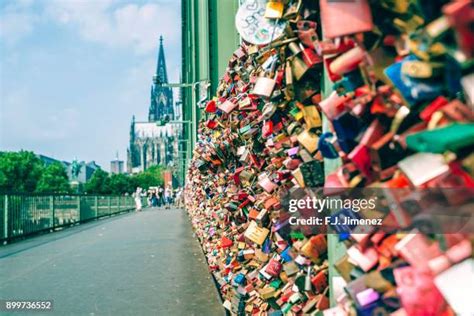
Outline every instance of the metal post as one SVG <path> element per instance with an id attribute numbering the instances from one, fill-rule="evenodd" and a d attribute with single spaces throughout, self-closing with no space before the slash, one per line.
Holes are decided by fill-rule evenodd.
<path id="1" fill-rule="evenodd" d="M 119 195 L 117 198 L 118 202 L 117 203 L 117 212 L 120 212 L 120 201 L 121 197 Z"/>
<path id="2" fill-rule="evenodd" d="M 196 106 L 197 108 L 196 99 L 196 89 L 200 82 L 194 82 L 192 86 L 192 98 L 191 111 L 192 117 L 190 126 L 191 132 L 191 151 L 193 150 L 196 144 L 197 138 L 197 113 Z M 191 153 L 190 151 L 190 155 L 191 157 Z"/>
<path id="3" fill-rule="evenodd" d="M 98 216 L 98 198 L 96 195 L 94 198 L 94 212 L 95 210 L 94 218 L 97 218 Z"/>
<path id="4" fill-rule="evenodd" d="M 111 213 L 111 198 L 112 197 L 108 196 L 108 204 L 109 216 Z"/>
<path id="5" fill-rule="evenodd" d="M 3 226 L 4 232 L 4 236 L 5 240 L 8 239 L 8 223 L 9 205 L 8 201 L 9 203 L 8 195 L 5 195 L 4 200 L 4 228 Z"/>
<path id="6" fill-rule="evenodd" d="M 81 219 L 81 196 L 78 196 L 78 212 L 79 216 L 78 217 L 78 221 L 82 220 Z"/>
<path id="7" fill-rule="evenodd" d="M 55 209 L 54 200 L 54 196 L 50 196 L 50 205 L 51 213 L 52 219 L 51 217 L 52 223 L 51 228 L 55 229 Z"/>

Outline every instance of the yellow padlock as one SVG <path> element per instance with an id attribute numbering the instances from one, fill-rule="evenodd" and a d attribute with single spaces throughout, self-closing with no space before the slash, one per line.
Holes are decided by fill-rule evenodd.
<path id="1" fill-rule="evenodd" d="M 413 60 L 415 61 L 405 61 L 402 65 L 402 70 L 401 68 L 402 73 L 410 77 L 415 78 L 425 79 L 437 76 L 441 73 L 444 64 L 438 63 L 430 63 L 423 61 L 419 61 Z"/>
<path id="2" fill-rule="evenodd" d="M 278 1 L 269 1 L 266 6 L 265 17 L 269 19 L 278 19 L 282 18 L 284 10 L 284 5 L 282 2 Z"/>

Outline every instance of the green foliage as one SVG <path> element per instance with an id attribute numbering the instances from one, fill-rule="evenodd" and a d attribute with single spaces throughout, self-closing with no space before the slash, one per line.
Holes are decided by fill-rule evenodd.
<path id="1" fill-rule="evenodd" d="M 142 188 L 148 188 L 152 186 L 160 186 L 164 184 L 164 178 L 163 173 L 165 170 L 164 166 L 158 165 L 157 166 L 153 166 L 149 168 L 143 172 L 138 174 L 134 176 L 136 180 L 136 184 Z"/>
<path id="2" fill-rule="evenodd" d="M 31 193 L 35 192 L 48 193 L 71 193 L 71 189 L 65 168 L 59 163 L 54 163 L 47 166 L 32 152 L 24 151 L 18 152 L 0 152 L 0 191 L 9 192 L 18 192 Z M 131 194 L 139 187 L 146 189 L 152 186 L 158 186 L 163 185 L 164 181 L 163 176 L 164 167 L 160 166 L 154 166 L 141 173 L 131 176 L 123 174 L 116 174 L 110 175 L 101 169 L 97 169 L 87 183 L 85 183 L 84 188 L 79 187 L 78 191 L 84 191 L 90 194 L 113 194 L 115 195 L 127 193 Z"/>
<path id="3" fill-rule="evenodd" d="M 0 152 L 0 191 L 23 192 L 34 192 L 41 177 L 44 167 L 42 162 L 33 152 L 23 151 L 18 152 Z"/>
<path id="4" fill-rule="evenodd" d="M 154 166 L 141 173 L 131 176 L 123 174 L 115 174 L 109 175 L 100 169 L 96 170 L 91 178 L 85 185 L 85 191 L 90 194 L 116 194 L 133 193 L 137 187 L 145 188 L 146 189 L 152 186 L 159 186 L 164 184 L 163 176 L 163 172 L 165 169 L 161 166 Z"/>
<path id="5" fill-rule="evenodd" d="M 116 195 L 126 193 L 132 193 L 135 189 L 134 183 L 134 179 L 127 175 L 123 174 L 112 174 L 109 178 L 109 185 L 110 193 Z"/>
<path id="6" fill-rule="evenodd" d="M 100 169 L 97 169 L 93 174 L 91 178 L 87 181 L 85 185 L 85 189 L 87 193 L 102 194 L 109 194 L 111 193 L 110 186 L 110 179 L 107 172 L 104 171 Z"/>
<path id="7" fill-rule="evenodd" d="M 71 189 L 66 171 L 63 165 L 57 162 L 51 164 L 44 169 L 40 178 L 37 185 L 36 191 L 44 193 L 70 193 Z"/>

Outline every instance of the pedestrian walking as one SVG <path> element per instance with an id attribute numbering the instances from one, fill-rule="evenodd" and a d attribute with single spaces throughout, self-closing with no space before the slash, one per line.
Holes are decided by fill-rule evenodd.
<path id="1" fill-rule="evenodd" d="M 138 212 L 142 210 L 142 204 L 141 197 L 142 189 L 139 187 L 137 187 L 135 194 L 134 192 L 134 196 L 136 207 L 136 211 Z"/>
<path id="2" fill-rule="evenodd" d="M 159 207 L 163 206 L 164 205 L 164 201 L 163 197 L 164 193 L 163 187 L 160 186 L 158 189 L 158 201 Z"/>
<path id="3" fill-rule="evenodd" d="M 158 202 L 158 197 L 156 191 L 156 189 L 154 189 L 153 191 L 152 189 L 151 197 L 152 207 L 158 207 L 159 201 Z"/>
<path id="4" fill-rule="evenodd" d="M 171 191 L 169 187 L 166 187 L 164 191 L 164 195 L 165 205 L 166 208 L 170 208 L 171 198 Z"/>

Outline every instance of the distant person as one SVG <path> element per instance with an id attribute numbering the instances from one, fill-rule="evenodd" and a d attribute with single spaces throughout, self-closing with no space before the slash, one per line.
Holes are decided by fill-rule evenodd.
<path id="1" fill-rule="evenodd" d="M 169 208 L 170 207 L 171 199 L 171 191 L 169 187 L 166 187 L 164 191 L 164 196 L 165 204 L 166 208 Z"/>
<path id="2" fill-rule="evenodd" d="M 148 207 L 152 207 L 152 198 L 153 192 L 152 190 L 148 190 L 147 199 L 147 203 Z"/>
<path id="3" fill-rule="evenodd" d="M 181 208 L 183 204 L 182 198 L 183 196 L 182 192 L 182 188 L 177 188 L 175 195 L 175 205 L 177 208 Z"/>
<path id="4" fill-rule="evenodd" d="M 139 187 L 137 187 L 135 194 L 134 192 L 134 196 L 136 207 L 136 211 L 138 212 L 142 210 L 142 204 L 141 197 L 142 189 Z"/>
<path id="5" fill-rule="evenodd" d="M 159 201 L 156 190 L 152 190 L 151 196 L 152 206 L 153 207 L 158 207 Z"/>
<path id="6" fill-rule="evenodd" d="M 164 202 L 164 201 L 163 197 L 164 193 L 163 187 L 160 186 L 158 189 L 158 193 L 159 207 L 163 206 Z"/>

